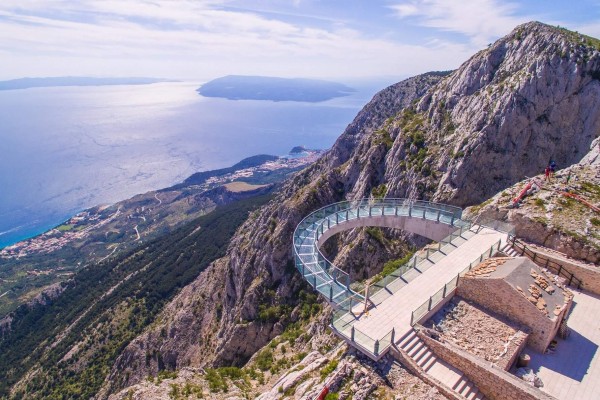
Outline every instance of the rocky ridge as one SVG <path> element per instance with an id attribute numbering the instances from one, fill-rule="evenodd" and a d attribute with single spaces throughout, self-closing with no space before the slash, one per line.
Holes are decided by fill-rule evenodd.
<path id="1" fill-rule="evenodd" d="M 217 365 L 241 365 L 293 320 L 300 303 L 297 294 L 304 284 L 291 263 L 290 244 L 293 230 L 302 217 L 317 208 L 335 201 L 371 196 L 403 197 L 429 199 L 464 206 L 478 203 L 538 172 L 553 158 L 562 166 L 580 162 L 599 133 L 600 112 L 595 105 L 600 98 L 600 54 L 595 43 L 581 36 L 539 23 L 528 23 L 518 27 L 510 34 L 475 55 L 457 70 L 449 74 L 425 74 L 399 83 L 379 93 L 357 116 L 327 154 L 288 182 L 271 203 L 252 215 L 238 231 L 230 246 L 226 257 L 216 262 L 191 285 L 184 289 L 162 313 L 160 321 L 131 343 L 120 356 L 107 379 L 101 397 L 141 381 L 159 369 L 178 369 L 188 366 Z M 161 354 L 162 365 L 155 359 L 144 357 L 150 349 Z M 276 318 L 264 320 L 260 315 L 266 310 L 272 310 Z M 581 242 L 580 237 L 568 246 Z"/>
<path id="2" fill-rule="evenodd" d="M 516 235 L 526 241 L 559 251 L 569 257 L 595 264 L 600 264 L 600 213 L 575 198 L 565 196 L 572 193 L 592 205 L 600 208 L 600 139 L 596 139 L 592 144 L 588 153 L 580 162 L 557 171 L 549 182 L 542 173 L 518 183 L 504 190 L 483 203 L 466 209 L 466 214 L 474 219 L 478 218 L 483 221 L 492 219 L 504 221 L 514 226 Z M 515 204 L 515 200 L 531 182 L 532 187 L 521 201 Z"/>

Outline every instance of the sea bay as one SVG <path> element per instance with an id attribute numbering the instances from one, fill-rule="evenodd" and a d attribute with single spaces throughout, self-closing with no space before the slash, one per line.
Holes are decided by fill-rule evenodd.
<path id="1" fill-rule="evenodd" d="M 376 90 L 376 85 L 364 85 L 352 95 L 318 103 L 256 101 L 205 98 L 197 94 L 198 82 L 172 82 L 135 86 L 69 87 L 36 88 L 0 92 L 0 248 L 49 229 L 80 210 L 99 204 L 112 203 L 149 190 L 165 187 L 180 181 L 195 172 L 229 166 L 245 157 L 257 154 L 285 155 L 293 146 L 302 145 L 311 148 L 328 148 Z"/>

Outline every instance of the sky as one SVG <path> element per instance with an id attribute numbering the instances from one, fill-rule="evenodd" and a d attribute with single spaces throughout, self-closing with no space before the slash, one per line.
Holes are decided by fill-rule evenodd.
<path id="1" fill-rule="evenodd" d="M 428 71 L 454 69 L 477 51 L 510 32 L 516 25 L 533 20 L 558 25 L 600 38 L 600 0 L 505 0 L 303 0 L 283 1 L 261 0 L 150 0 L 0 0 L 0 80 L 24 77 L 73 76 L 118 77 L 137 76 L 190 80 L 206 80 L 229 74 L 292 77 L 309 77 L 342 80 L 390 77 L 401 78 Z"/>

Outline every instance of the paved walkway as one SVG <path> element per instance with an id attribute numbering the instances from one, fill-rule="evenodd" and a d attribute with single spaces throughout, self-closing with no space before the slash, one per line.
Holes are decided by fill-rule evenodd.
<path id="1" fill-rule="evenodd" d="M 398 340 L 412 329 L 410 324 L 412 312 L 426 301 L 485 251 L 500 240 L 506 243 L 506 234 L 487 228 L 482 228 L 480 232 L 472 237 L 446 256 L 440 260 L 380 304 L 371 309 L 368 313 L 362 314 L 354 324 L 354 328 L 373 338 L 381 338 L 393 328 L 395 329 L 395 336 Z"/>
<path id="2" fill-rule="evenodd" d="M 565 340 L 557 339 L 558 345 L 554 353 L 540 354 L 530 349 L 528 351 L 532 358 L 530 365 L 542 380 L 545 386 L 540 389 L 560 400 L 595 400 L 600 399 L 600 355 L 598 348 L 600 344 L 600 317 L 598 313 L 600 309 L 600 296 L 570 289 L 574 292 L 574 306 L 568 319 L 568 325 L 571 329 L 571 335 Z"/>

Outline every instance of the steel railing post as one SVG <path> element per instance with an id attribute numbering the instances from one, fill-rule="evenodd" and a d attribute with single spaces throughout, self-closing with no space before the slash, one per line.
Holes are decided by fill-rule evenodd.
<path id="1" fill-rule="evenodd" d="M 351 337 L 350 339 L 353 343 L 355 340 L 355 328 L 353 325 L 351 328 Z"/>

